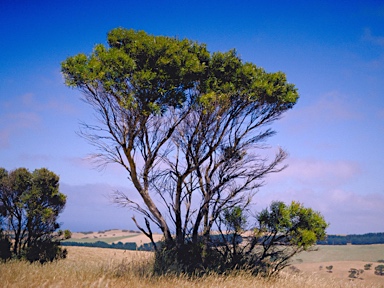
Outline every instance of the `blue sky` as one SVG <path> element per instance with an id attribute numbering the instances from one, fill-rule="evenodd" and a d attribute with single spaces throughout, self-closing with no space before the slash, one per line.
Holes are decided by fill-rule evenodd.
<path id="1" fill-rule="evenodd" d="M 211 52 L 235 48 L 244 61 L 250 61 L 270 72 L 284 71 L 289 81 L 297 85 L 300 95 L 299 103 L 272 127 L 279 133 L 268 141 L 274 150 L 279 144 L 289 152 L 288 167 L 285 171 L 270 176 L 255 197 L 253 209 L 258 212 L 273 200 L 291 201 L 296 200 L 322 213 L 330 224 L 328 232 L 332 234 L 384 232 L 384 39 L 384 3 L 380 1 L 272 1 L 209 1 L 130 1 L 34 1 L 0 0 L 0 165 L 8 170 L 25 167 L 31 170 L 45 166 L 60 176 L 62 192 L 68 196 L 67 206 L 60 218 L 64 228 L 80 231 L 116 228 L 136 229 L 131 219 L 132 212 L 115 206 L 109 202 L 108 195 L 111 191 L 120 190 L 134 193 L 122 168 L 109 165 L 106 170 L 99 171 L 85 158 L 95 149 L 76 134 L 81 121 L 94 122 L 93 113 L 81 99 L 80 92 L 65 87 L 60 71 L 60 63 L 68 57 L 81 52 L 89 54 L 96 43 L 105 43 L 107 32 L 116 27 L 132 28 L 153 34 L 189 38 L 206 44 Z"/>

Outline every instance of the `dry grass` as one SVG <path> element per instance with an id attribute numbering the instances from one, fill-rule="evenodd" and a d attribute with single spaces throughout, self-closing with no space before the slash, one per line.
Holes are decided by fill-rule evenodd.
<path id="1" fill-rule="evenodd" d="M 168 276 L 156 277 L 151 275 L 151 267 L 153 259 L 153 254 L 149 252 L 139 252 L 109 249 L 80 247 L 68 247 L 69 253 L 67 259 L 44 265 L 21 262 L 11 262 L 4 264 L 0 264 L 1 287 L 86 287 L 204 287 L 264 287 L 268 288 L 277 287 L 314 287 L 384 287 L 384 283 L 370 283 L 362 281 L 355 281 L 351 282 L 346 279 L 340 279 L 333 277 L 324 277 L 318 274 L 310 273 L 294 273 L 289 271 L 283 272 L 279 278 L 269 281 L 243 273 L 227 275 L 211 275 L 201 278 L 195 279 L 185 276 L 178 277 L 174 276 Z"/>

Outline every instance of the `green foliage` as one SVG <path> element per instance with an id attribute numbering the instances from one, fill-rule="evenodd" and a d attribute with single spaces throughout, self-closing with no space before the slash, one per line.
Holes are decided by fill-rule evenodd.
<path id="1" fill-rule="evenodd" d="M 185 91 L 194 87 L 196 81 L 200 78 L 209 59 L 209 54 L 206 50 L 205 46 L 188 40 L 180 40 L 168 37 L 148 35 L 144 32 L 118 28 L 109 32 L 108 37 L 109 49 L 102 45 L 96 45 L 92 54 L 88 57 L 82 54 L 69 58 L 62 63 L 62 70 L 68 86 L 83 88 L 91 87 L 96 94 L 98 88 L 102 88 L 107 92 L 112 94 L 117 98 L 120 105 L 126 108 L 137 108 L 143 113 L 158 113 L 169 107 L 179 107 L 186 99 Z"/>
<path id="2" fill-rule="evenodd" d="M 66 240 L 71 238 L 72 236 L 72 235 L 71 231 L 66 229 L 67 230 L 61 231 L 60 230 L 61 235 L 60 236 L 62 235 L 63 240 Z"/>
<path id="3" fill-rule="evenodd" d="M 312 246 L 325 237 L 325 230 L 328 225 L 320 213 L 316 212 L 309 208 L 305 208 L 302 204 L 293 201 L 289 206 L 280 201 L 276 201 L 271 204 L 269 208 L 263 210 L 257 215 L 258 227 L 255 231 L 255 235 L 251 241 L 256 247 L 259 246 L 258 256 L 260 260 L 260 266 L 264 267 L 263 273 L 267 275 L 272 275 L 289 265 L 289 261 L 293 256 L 302 251 L 309 251 Z"/>
<path id="4" fill-rule="evenodd" d="M 321 214 L 312 210 L 311 208 L 306 208 L 297 202 L 292 202 L 290 206 L 287 206 L 282 202 L 277 201 L 272 203 L 269 210 L 267 209 L 263 210 L 257 217 L 260 225 L 259 229 L 261 233 L 266 233 L 275 237 L 274 241 L 280 241 L 281 243 L 294 245 L 305 250 L 316 244 L 317 241 L 325 238 L 326 236 L 325 230 L 328 225 Z"/>
<path id="5" fill-rule="evenodd" d="M 364 270 L 370 270 L 372 266 L 372 263 L 369 263 L 364 265 Z"/>
<path id="6" fill-rule="evenodd" d="M 76 87 L 86 92 L 95 94 L 103 91 L 114 96 L 122 107 L 139 109 L 140 113 L 156 113 L 163 112 L 169 107 L 180 107 L 184 105 L 188 97 L 198 95 L 190 89 L 200 89 L 200 102 L 206 105 L 213 99 L 229 100 L 235 96 L 239 101 L 239 92 L 247 97 L 241 101 L 265 102 L 272 103 L 280 102 L 281 106 L 288 105 L 284 109 L 291 108 L 298 99 L 298 94 L 293 84 L 288 84 L 285 76 L 282 72 L 268 73 L 251 63 L 243 63 L 234 50 L 224 53 L 218 52 L 211 55 L 207 50 L 205 45 L 185 39 L 181 40 L 169 37 L 149 35 L 143 31 L 137 31 L 118 28 L 110 31 L 108 35 L 108 48 L 100 44 L 95 46 L 93 53 L 89 56 L 82 54 L 67 58 L 62 64 L 62 70 L 67 86 Z"/>
<path id="7" fill-rule="evenodd" d="M 247 220 L 244 214 L 243 215 L 243 210 L 240 206 L 236 206 L 231 209 L 225 209 L 223 215 L 224 213 L 224 225 L 226 225 L 229 230 L 233 231 L 237 234 L 240 234 L 246 228 Z"/>
<path id="8" fill-rule="evenodd" d="M 30 173 L 26 168 L 19 168 L 8 173 L 3 167 L 0 171 L 0 205 L 2 208 L 2 215 L 6 221 L 1 222 L 1 229 L 7 233 L 3 238 L 12 239 L 12 256 L 18 258 L 25 258 L 32 262 L 37 261 L 43 262 L 50 261 L 57 258 L 65 257 L 66 251 L 61 250 L 59 246 L 61 237 L 70 237 L 70 231 L 61 232 L 57 232 L 59 225 L 56 221 L 60 213 L 64 208 L 66 201 L 66 196 L 59 192 L 59 178 L 57 175 L 45 168 L 37 169 Z"/>

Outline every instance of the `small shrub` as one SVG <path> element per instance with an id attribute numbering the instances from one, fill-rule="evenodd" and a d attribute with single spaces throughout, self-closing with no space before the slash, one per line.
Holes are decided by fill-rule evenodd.
<path id="1" fill-rule="evenodd" d="M 364 270 L 370 270 L 372 265 L 372 263 L 368 263 L 370 264 L 365 264 L 364 266 Z"/>
<path id="2" fill-rule="evenodd" d="M 160 248 L 155 252 L 154 272 L 159 275 L 163 274 L 172 273 L 178 274 L 185 273 L 191 274 L 196 272 L 197 270 L 201 270 L 203 261 L 202 257 L 202 245 L 194 245 L 193 243 L 189 243 L 185 244 L 182 248 L 176 249 L 176 247 L 172 245 L 167 245 L 167 243 L 162 243 Z"/>
<path id="3" fill-rule="evenodd" d="M 0 237 L 0 260 L 6 261 L 6 260 L 10 259 L 12 254 L 11 251 L 11 245 L 12 245 L 8 237 L 3 236 L 5 237 Z"/>
<path id="4" fill-rule="evenodd" d="M 326 266 L 326 267 L 328 273 L 332 273 L 333 265 L 329 265 L 331 266 Z"/>
<path id="5" fill-rule="evenodd" d="M 349 273 L 349 278 L 356 279 L 354 278 L 358 278 L 359 275 L 363 274 L 364 270 L 363 269 L 359 269 L 351 268 L 349 271 L 350 275 Z"/>
<path id="6" fill-rule="evenodd" d="M 384 265 L 379 265 L 375 267 L 375 274 L 380 276 L 384 276 Z"/>
<path id="7" fill-rule="evenodd" d="M 67 249 L 62 249 L 59 245 L 61 244 L 58 242 L 53 242 L 49 240 L 50 241 L 38 241 L 29 247 L 28 248 L 26 252 L 26 259 L 31 262 L 39 261 L 42 264 L 46 262 L 51 262 L 54 260 L 62 259 L 66 258 L 67 254 Z"/>
<path id="8" fill-rule="evenodd" d="M 289 270 L 293 273 L 297 274 L 301 272 L 301 270 L 295 266 L 289 266 Z"/>
<path id="9" fill-rule="evenodd" d="M 357 269 L 353 268 L 352 268 L 347 272 L 351 273 L 349 274 L 349 278 L 357 278 L 357 273 L 358 273 Z"/>

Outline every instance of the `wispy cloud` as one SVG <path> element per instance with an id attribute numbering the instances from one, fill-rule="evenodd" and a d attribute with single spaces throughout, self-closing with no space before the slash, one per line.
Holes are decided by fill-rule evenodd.
<path id="1" fill-rule="evenodd" d="M 381 36 L 373 35 L 373 34 L 369 28 L 366 28 L 362 37 L 362 41 L 363 41 L 372 45 L 376 50 L 377 55 L 366 64 L 370 69 L 378 70 L 382 70 L 384 67 L 384 36 L 379 35 Z"/>
<path id="2" fill-rule="evenodd" d="M 364 118 L 364 114 L 359 109 L 359 103 L 351 97 L 338 91 L 331 91 L 324 94 L 317 98 L 317 100 L 312 103 L 305 106 L 299 106 L 295 108 L 295 110 L 285 116 L 281 122 L 285 124 L 290 131 L 297 133 L 302 133 L 309 130 L 313 131 L 325 125 L 330 125 L 336 123 L 340 124 L 344 122 L 351 121 L 360 120 Z"/>
<path id="3" fill-rule="evenodd" d="M 0 115 L 0 123 L 2 123 L 0 127 L 0 148 L 5 148 L 9 147 L 11 137 L 17 134 L 26 129 L 38 129 L 39 125 L 40 125 L 41 119 L 37 113 L 31 112 L 18 112 L 20 113 Z"/>
<path id="4" fill-rule="evenodd" d="M 7 99 L 1 102 L 0 103 L 0 147 L 3 148 L 9 147 L 10 143 L 10 139 L 16 135 L 20 135 L 27 130 L 32 129 L 42 129 L 42 123 L 45 117 L 43 113 L 58 114 L 56 113 L 65 114 L 73 114 L 76 112 L 76 108 L 66 101 L 59 97 L 45 99 L 42 97 L 38 97 L 32 93 L 26 93 L 12 99 Z"/>
<path id="5" fill-rule="evenodd" d="M 359 119 L 363 116 L 358 110 L 351 102 L 351 98 L 344 94 L 337 91 L 331 91 L 318 98 L 316 102 L 309 106 L 303 108 L 301 112 L 305 114 L 307 119 L 320 120 L 326 122 L 338 121 L 343 120 L 352 120 Z"/>
<path id="6" fill-rule="evenodd" d="M 287 179 L 294 181 L 303 185 L 312 186 L 332 187 L 341 185 L 351 180 L 361 173 L 361 169 L 358 163 L 344 160 L 330 161 L 315 159 L 310 159 L 306 158 L 302 159 L 294 158 L 287 159 L 288 168 L 281 172 L 272 176 L 282 180 Z"/>
<path id="7" fill-rule="evenodd" d="M 55 98 L 44 99 L 39 99 L 35 94 L 31 93 L 28 93 L 21 96 L 21 102 L 23 106 L 29 109 L 36 111 L 54 111 L 67 114 L 71 114 L 76 113 L 77 109 L 59 96 L 55 96 Z"/>
<path id="8" fill-rule="evenodd" d="M 362 39 L 365 41 L 372 43 L 372 44 L 384 47 L 384 36 L 376 36 L 372 34 L 371 29 L 367 28 L 364 31 L 364 33 Z"/>

